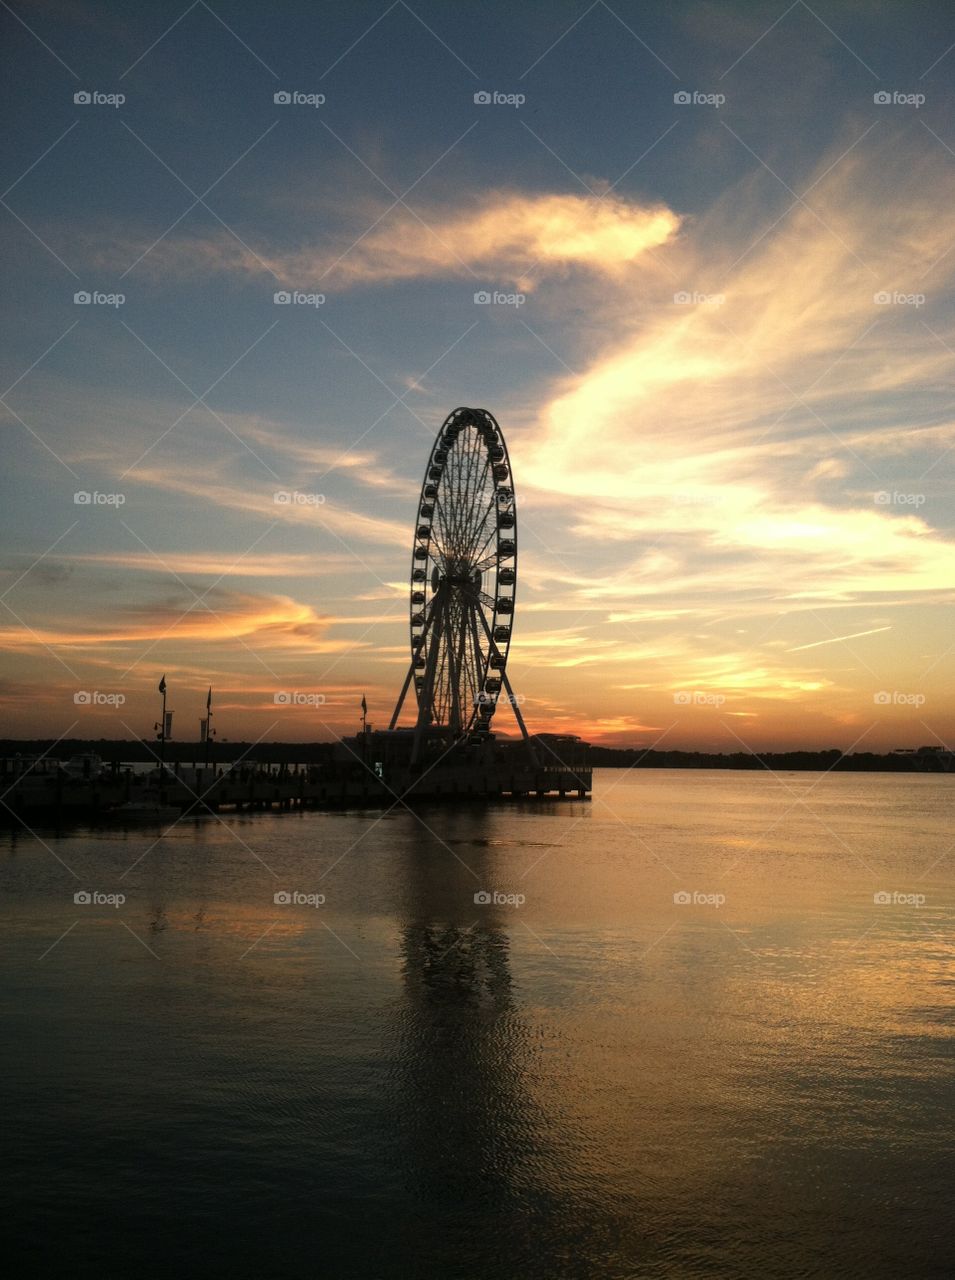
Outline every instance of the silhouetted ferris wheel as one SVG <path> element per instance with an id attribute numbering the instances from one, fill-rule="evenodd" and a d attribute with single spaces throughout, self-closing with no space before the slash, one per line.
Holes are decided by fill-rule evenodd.
<path id="1" fill-rule="evenodd" d="M 499 425 L 486 409 L 455 408 L 445 421 L 431 450 L 420 495 L 413 543 L 410 592 L 410 631 L 411 663 L 390 724 L 394 729 L 412 681 L 418 704 L 417 729 L 480 742 L 489 735 L 492 718 L 502 696 L 511 702 L 524 737 L 527 733 L 505 671 L 511 640 L 517 578 L 517 513 L 509 456 Z"/>

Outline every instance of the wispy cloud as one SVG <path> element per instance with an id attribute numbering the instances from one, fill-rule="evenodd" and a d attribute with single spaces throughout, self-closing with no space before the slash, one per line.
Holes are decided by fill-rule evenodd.
<path id="1" fill-rule="evenodd" d="M 635 595 L 669 595 L 702 587 L 731 596 L 747 585 L 782 595 L 837 599 L 869 592 L 932 592 L 952 587 L 955 550 L 947 504 L 920 499 L 918 507 L 875 498 L 898 481 L 900 455 L 913 457 L 913 482 L 955 439 L 944 387 L 953 359 L 944 342 L 931 343 L 921 322 L 928 315 L 947 333 L 951 314 L 930 306 L 950 285 L 955 263 L 938 262 L 951 238 L 950 208 L 955 204 L 955 167 L 940 167 L 924 146 L 888 164 L 884 144 L 855 151 L 828 172 L 833 156 L 819 164 L 820 181 L 809 198 L 813 211 L 797 206 L 775 226 L 754 230 L 746 207 L 762 190 L 752 179 L 723 200 L 668 251 L 676 282 L 665 287 L 634 274 L 618 283 L 618 333 L 579 376 L 563 377 L 521 442 L 518 456 L 522 477 L 544 496 L 573 498 L 577 537 L 596 548 L 595 595 L 603 591 L 599 544 L 651 544 L 621 573 L 617 550 L 614 590 L 627 583 Z M 726 221 L 734 208 L 750 239 L 731 234 Z M 911 423 L 911 397 L 916 394 L 921 422 Z M 922 294 L 924 306 L 905 301 Z"/>
<path id="2" fill-rule="evenodd" d="M 386 213 L 389 204 L 367 206 L 338 233 L 292 250 L 257 246 L 255 254 L 225 232 L 202 237 L 169 237 L 152 250 L 142 264 L 155 277 L 227 274 L 239 278 L 275 280 L 290 287 L 338 289 L 403 280 L 473 275 L 476 271 L 491 272 L 495 281 L 534 288 L 530 268 L 561 272 L 580 266 L 604 275 L 616 275 L 650 250 L 674 238 L 681 224 L 679 215 L 662 205 L 644 206 L 614 195 L 599 197 L 569 194 L 531 194 L 500 190 L 460 205 L 425 206 L 417 217 L 402 208 Z M 89 245 L 91 258 L 105 267 L 129 259 L 136 245 L 113 240 L 109 247 Z M 353 227 L 366 217 L 365 234 L 356 234 Z"/>

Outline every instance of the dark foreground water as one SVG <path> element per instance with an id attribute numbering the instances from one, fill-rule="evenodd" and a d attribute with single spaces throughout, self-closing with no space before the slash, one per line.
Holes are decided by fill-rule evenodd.
<path id="1" fill-rule="evenodd" d="M 601 770 L 592 803 L 290 816 L 180 823 L 162 841 L 146 831 L 3 836 L 2 892 L 6 1217 L 15 1224 L 2 1256 L 9 1274 L 528 1278 L 595 1277 L 927 1277 L 953 1274 L 952 894 L 955 777 Z M 125 896 L 123 904 L 73 902 L 76 891 Z M 274 894 L 325 895 L 323 904 L 275 902 Z"/>

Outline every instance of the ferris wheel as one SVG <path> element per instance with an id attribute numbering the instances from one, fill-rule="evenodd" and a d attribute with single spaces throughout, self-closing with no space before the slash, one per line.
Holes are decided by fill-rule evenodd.
<path id="1" fill-rule="evenodd" d="M 499 425 L 487 410 L 462 407 L 454 410 L 445 421 L 431 449 L 420 494 L 413 541 L 410 592 L 410 666 L 391 721 L 393 730 L 412 682 L 418 702 L 417 730 L 453 739 L 486 740 L 500 698 L 510 701 L 524 738 L 528 736 L 506 670 L 511 640 L 517 579 L 517 513 L 509 456 Z"/>

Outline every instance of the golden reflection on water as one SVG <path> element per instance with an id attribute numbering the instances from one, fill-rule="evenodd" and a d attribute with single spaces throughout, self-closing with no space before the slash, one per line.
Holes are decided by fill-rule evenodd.
<path id="1" fill-rule="evenodd" d="M 527 1215 L 547 1226 L 547 1249 L 510 1255 L 501 1274 L 581 1274 L 629 1274 L 646 1256 L 670 1259 L 669 1275 L 750 1273 L 770 1246 L 795 1270 L 809 1256 L 818 1274 L 851 1274 L 845 1259 L 892 1255 L 874 1199 L 880 1179 L 903 1197 L 917 1167 L 921 1200 L 906 1202 L 913 1222 L 939 1201 L 929 1174 L 946 1147 L 945 1053 L 952 955 L 950 875 L 942 855 L 950 840 L 950 780 L 772 778 L 648 773 L 611 780 L 605 803 L 434 810 L 379 821 L 349 814 L 241 824 L 241 842 L 220 828 L 165 841 L 124 878 L 130 899 L 120 915 L 89 915 L 43 960 L 52 979 L 113 982 L 121 1005 L 124 980 L 144 984 L 174 1032 L 188 1038 L 175 1013 L 199 990 L 230 1029 L 230 1053 L 259 1080 L 265 1063 L 287 1062 L 301 1092 L 283 1093 L 283 1108 L 303 1106 L 319 1064 L 364 1081 L 348 1105 L 383 1126 L 372 1159 L 458 1243 L 476 1229 L 463 1205 L 490 1216 L 505 1238 Z M 21 846 L 15 856 L 32 908 L 17 924 L 37 955 L 76 916 L 62 875 Z M 86 839 L 58 846 L 88 882 L 111 887 L 141 847 Z M 325 895 L 319 907 L 276 903 L 277 891 Z M 851 1238 L 835 1270 L 826 1271 L 840 1221 Z M 257 1122 L 271 1107 L 267 1092 L 255 1098 Z M 137 950 L 129 930 L 144 938 L 156 958 Z"/>

